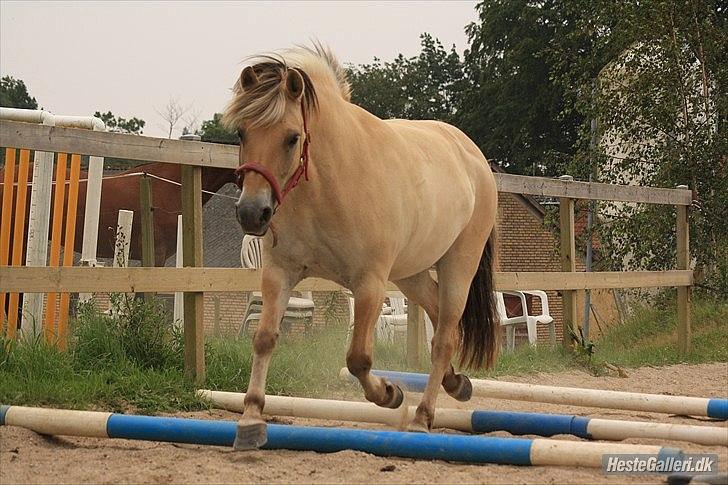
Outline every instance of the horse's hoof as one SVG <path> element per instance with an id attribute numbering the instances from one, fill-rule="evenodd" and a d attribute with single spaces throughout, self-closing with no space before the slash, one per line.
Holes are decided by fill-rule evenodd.
<path id="1" fill-rule="evenodd" d="M 386 397 L 384 403 L 380 405 L 387 408 L 396 409 L 400 407 L 404 400 L 404 395 L 402 389 L 398 385 L 390 383 L 389 381 L 385 381 L 386 391 Z"/>
<path id="2" fill-rule="evenodd" d="M 471 399 L 473 390 L 472 384 L 469 378 L 463 374 L 460 374 L 460 384 L 456 390 L 448 394 L 455 399 L 462 402 L 468 401 Z"/>
<path id="3" fill-rule="evenodd" d="M 236 430 L 236 435 L 233 446 L 234 449 L 240 451 L 257 449 L 267 443 L 267 427 L 265 422 L 256 420 L 247 421 L 242 420 L 238 422 Z"/>
<path id="4" fill-rule="evenodd" d="M 415 421 L 413 421 L 408 425 L 407 430 L 408 432 L 427 433 L 429 433 L 429 430 L 427 426 L 422 424 Z"/>

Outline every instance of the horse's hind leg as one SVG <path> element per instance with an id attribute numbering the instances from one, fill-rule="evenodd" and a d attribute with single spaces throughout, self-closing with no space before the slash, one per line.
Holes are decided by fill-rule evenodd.
<path id="1" fill-rule="evenodd" d="M 354 326 L 352 338 L 346 358 L 347 366 L 351 374 L 359 380 L 364 390 L 366 399 L 382 407 L 395 408 L 399 407 L 403 400 L 403 392 L 399 387 L 379 377 L 371 375 L 374 334 L 375 326 L 380 314 L 384 297 L 386 282 L 376 277 L 366 277 L 353 289 L 354 297 Z"/>
<path id="2" fill-rule="evenodd" d="M 451 360 L 458 346 L 458 326 L 466 305 L 471 283 L 478 267 L 483 251 L 487 234 L 483 234 L 483 228 L 471 223 L 459 237 L 437 264 L 438 278 L 438 299 L 439 303 L 438 324 L 433 337 L 431 355 L 432 366 L 429 379 L 422 398 L 409 429 L 413 431 L 427 431 L 431 428 L 434 416 L 435 404 L 439 387 L 447 373 L 452 372 Z"/>
<path id="3" fill-rule="evenodd" d="M 438 285 L 431 275 L 429 269 L 411 277 L 394 282 L 398 287 L 409 300 L 421 306 L 427 314 L 431 321 L 435 332 L 437 331 L 439 319 L 438 289 Z M 446 370 L 442 382 L 442 386 L 449 395 L 460 401 L 468 401 L 472 395 L 472 385 L 467 377 L 462 374 L 456 374 L 451 364 Z M 434 344 L 434 334 L 432 341 Z"/>

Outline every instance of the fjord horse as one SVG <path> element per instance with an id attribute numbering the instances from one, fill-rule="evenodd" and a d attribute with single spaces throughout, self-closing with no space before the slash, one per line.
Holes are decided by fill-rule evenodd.
<path id="1" fill-rule="evenodd" d="M 404 401 L 401 388 L 371 374 L 374 331 L 389 280 L 395 283 L 409 300 L 422 306 L 435 326 L 431 355 L 432 365 L 428 383 L 409 430 L 426 432 L 431 428 L 439 385 L 455 399 L 468 400 L 473 390 L 468 377 L 455 372 L 450 360 L 459 349 L 460 365 L 475 368 L 494 365 L 498 324 L 495 309 L 492 278 L 494 244 L 491 235 L 496 218 L 497 194 L 495 180 L 483 154 L 471 140 L 455 127 L 436 121 L 382 120 L 350 102 L 350 91 L 344 70 L 327 48 L 318 47 L 293 49 L 252 59 L 243 70 L 223 118 L 226 125 L 239 133 L 240 141 L 239 187 L 243 190 L 235 207 L 238 220 L 246 234 L 264 235 L 262 280 L 263 308 L 259 327 L 254 336 L 254 360 L 235 443 L 237 449 L 250 449 L 266 443 L 265 425 L 262 419 L 267 371 L 291 290 L 305 277 L 323 277 L 352 290 L 355 300 L 353 336 L 346 357 L 347 368 L 362 384 L 366 399 L 383 407 L 396 408 Z M 437 273 L 437 281 L 429 274 L 433 265 Z"/>

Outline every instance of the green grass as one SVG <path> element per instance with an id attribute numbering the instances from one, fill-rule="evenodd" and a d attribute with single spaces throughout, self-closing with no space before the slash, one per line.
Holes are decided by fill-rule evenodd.
<path id="1" fill-rule="evenodd" d="M 196 386 L 183 375 L 183 337 L 168 325 L 169 318 L 156 303 L 136 300 L 118 301 L 122 309 L 119 317 L 103 316 L 91 308 L 82 309 L 72 326 L 72 338 L 67 352 L 61 352 L 41 341 L 10 342 L 0 340 L 0 403 L 148 413 L 206 409 L 206 405 L 195 397 Z M 683 361 L 676 349 L 676 324 L 674 304 L 662 302 L 654 307 L 639 307 L 629 321 L 613 328 L 595 343 L 593 355 L 567 352 L 560 348 L 520 346 L 515 352 L 502 354 L 494 370 L 469 374 L 476 377 L 489 377 L 582 369 L 596 373 L 604 372 L 604 363 L 625 367 L 671 364 L 686 361 L 691 363 L 728 361 L 728 303 L 696 299 L 693 306 L 693 353 Z M 282 336 L 274 353 L 269 372 L 267 392 L 273 394 L 324 397 L 331 397 L 359 392 L 359 387 L 338 381 L 338 372 L 345 364 L 347 342 L 346 327 L 332 324 L 327 330 L 299 336 Z M 205 346 L 207 374 L 204 386 L 213 389 L 242 391 L 247 387 L 252 358 L 251 338 L 214 338 L 207 341 Z M 429 364 L 415 369 L 407 368 L 404 342 L 393 344 L 375 344 L 374 368 L 428 372 Z"/>

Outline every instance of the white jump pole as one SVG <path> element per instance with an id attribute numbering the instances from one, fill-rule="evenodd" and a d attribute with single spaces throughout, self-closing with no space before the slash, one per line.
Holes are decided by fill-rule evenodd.
<path id="1" fill-rule="evenodd" d="M 90 156 L 88 170 L 86 186 L 86 194 L 83 238 L 82 242 L 81 265 L 92 267 L 97 266 L 97 250 L 100 210 L 103 178 L 104 158 L 96 156 Z M 91 117 L 91 129 L 94 131 L 106 131 L 105 125 L 100 119 Z M 92 298 L 92 293 L 81 293 L 79 296 L 79 302 L 87 302 Z"/>
<path id="2" fill-rule="evenodd" d="M 32 185 L 30 203 L 26 258 L 25 265 L 29 267 L 41 267 L 47 264 L 52 186 L 54 159 L 54 153 L 37 151 L 34 155 Z M 43 326 L 43 311 L 44 293 L 24 293 L 22 309 L 21 331 L 24 338 L 34 338 L 41 334 Z M 53 115 L 44 111 L 40 111 L 40 122 L 45 125 L 54 126 L 55 120 Z"/>
<path id="3" fill-rule="evenodd" d="M 519 412 L 488 411 L 436 408 L 433 427 L 450 429 L 472 433 L 486 433 L 496 431 L 506 431 L 518 435 L 552 436 L 559 434 L 568 434 L 587 439 L 619 441 L 631 438 L 645 438 L 683 441 L 710 446 L 728 446 L 728 428 L 633 421 L 611 420 L 568 415 Z M 370 403 L 268 395 L 265 400 L 264 411 L 267 415 L 383 424 L 394 427 L 401 427 L 414 417 L 416 407 L 412 406 L 396 409 L 383 408 Z M 243 412 L 244 394 L 240 393 L 205 390 L 199 390 L 198 395 L 202 398 L 208 400 L 216 407 L 236 412 Z"/>
<path id="4" fill-rule="evenodd" d="M 496 463 L 527 466 L 572 466 L 601 468 L 603 454 L 649 454 L 660 460 L 680 460 L 682 450 L 657 446 L 607 443 L 591 443 L 557 440 L 471 436 L 454 434 L 422 433 L 267 424 L 264 449 L 308 450 L 324 453 L 355 450 L 382 456 L 395 456 L 419 459 L 477 463 Z M 9 406 L 0 406 L 0 425 L 19 426 L 42 434 L 101 437 L 228 446 L 232 446 L 235 439 L 237 426 L 236 422 L 149 416 L 137 416 L 99 412 L 77 411 Z"/>
<path id="5" fill-rule="evenodd" d="M 133 211 L 125 210 L 119 210 L 117 222 L 117 227 L 115 244 L 114 259 L 112 265 L 114 267 L 127 267 L 129 259 L 131 237 L 132 235 Z"/>
<path id="6" fill-rule="evenodd" d="M 693 416 L 705 416 L 723 420 L 728 420 L 728 399 L 662 395 L 618 391 L 550 386 L 479 379 L 472 379 L 472 395 L 487 398 L 536 402 L 566 405 L 603 408 Z M 420 392 L 424 390 L 428 378 L 427 374 L 375 370 L 371 373 L 407 387 L 411 391 Z M 340 378 L 347 380 L 355 380 L 345 367 L 341 369 Z"/>
<path id="7" fill-rule="evenodd" d="M 180 329 L 184 328 L 184 292 L 175 292 L 173 312 L 173 324 Z M 175 265 L 178 269 L 183 267 L 183 236 L 182 215 L 178 215 L 177 224 L 177 235 L 175 261 Z"/>
<path id="8" fill-rule="evenodd" d="M 114 254 L 114 258 L 112 264 L 113 267 L 128 267 L 130 247 L 132 233 L 133 211 L 125 210 L 119 210 L 118 215 Z M 112 304 L 110 311 L 112 315 L 119 313 L 119 308 L 115 308 Z"/>

